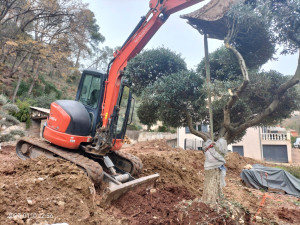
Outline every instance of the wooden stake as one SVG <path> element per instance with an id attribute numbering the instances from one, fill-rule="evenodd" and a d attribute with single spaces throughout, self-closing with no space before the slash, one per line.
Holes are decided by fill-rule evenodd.
<path id="1" fill-rule="evenodd" d="M 210 66 L 208 52 L 208 46 L 207 35 L 205 32 L 204 36 L 204 40 L 205 56 L 205 61 L 206 77 L 206 81 L 208 96 L 208 106 L 209 110 L 210 126 L 210 132 L 211 140 L 214 141 L 213 126 L 213 117 L 212 102 L 211 97 L 212 99 L 211 92 L 211 81 L 210 70 Z"/>

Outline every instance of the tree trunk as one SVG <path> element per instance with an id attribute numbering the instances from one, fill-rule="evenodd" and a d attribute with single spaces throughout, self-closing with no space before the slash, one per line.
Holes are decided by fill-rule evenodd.
<path id="1" fill-rule="evenodd" d="M 220 173 L 220 169 L 219 168 L 215 169 L 205 170 L 204 186 L 203 190 L 202 201 L 204 202 L 211 203 L 213 204 L 218 202 L 222 199 L 223 195 L 221 186 Z"/>
<path id="2" fill-rule="evenodd" d="M 206 77 L 206 81 L 208 96 L 208 100 L 209 116 L 210 128 L 210 132 L 211 140 L 214 141 L 213 123 L 213 118 L 212 101 L 211 85 L 210 64 L 209 58 L 208 45 L 207 35 L 205 32 L 204 37 L 205 57 L 205 63 Z"/>
<path id="3" fill-rule="evenodd" d="M 33 79 L 32 82 L 28 91 L 28 95 L 30 95 L 33 89 L 36 79 L 37 73 L 38 75 L 39 67 L 39 62 L 36 62 L 35 69 L 34 67 L 33 77 L 32 75 Z"/>
<path id="4" fill-rule="evenodd" d="M 77 56 L 76 62 L 75 65 L 76 68 L 79 68 L 80 64 L 79 66 L 79 62 L 81 54 L 81 49 L 79 49 Z"/>
<path id="5" fill-rule="evenodd" d="M 15 101 L 17 94 L 18 91 L 23 77 L 22 73 L 19 73 L 17 85 L 16 85 L 12 98 L 12 102 L 15 103 Z"/>
<path id="6" fill-rule="evenodd" d="M 31 95 L 35 82 L 35 77 L 34 77 L 31 83 L 27 94 L 30 95 Z"/>
<path id="7" fill-rule="evenodd" d="M 32 65 L 30 72 L 34 72 L 36 65 L 36 59 L 34 59 Z"/>
<path id="8" fill-rule="evenodd" d="M 17 51 L 16 56 L 11 69 L 13 70 L 14 69 L 20 55 L 20 53 L 21 52 Z"/>
<path id="9" fill-rule="evenodd" d="M 2 42 L 0 47 L 1 51 L 1 55 L 0 60 L 0 64 L 3 63 L 4 64 L 6 60 L 6 57 L 8 56 L 6 56 L 3 44 Z"/>
<path id="10" fill-rule="evenodd" d="M 9 75 L 10 78 L 12 78 L 14 74 L 15 74 L 19 67 L 23 62 L 27 56 L 28 54 L 29 53 L 25 53 L 18 62 L 14 63 L 16 64 L 12 67 L 12 70 L 10 74 Z"/>

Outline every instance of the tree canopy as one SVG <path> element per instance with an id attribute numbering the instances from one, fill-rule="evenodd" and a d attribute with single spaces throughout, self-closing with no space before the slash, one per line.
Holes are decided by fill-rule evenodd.
<path id="1" fill-rule="evenodd" d="M 163 77 L 147 87 L 144 91 L 142 95 L 140 108 L 146 107 L 151 111 L 147 114 L 149 118 L 156 122 L 158 120 L 162 121 L 166 126 L 177 127 L 181 126 L 186 123 L 186 110 L 188 110 L 196 121 L 201 119 L 199 112 L 205 111 L 205 95 L 203 92 L 203 86 L 204 80 L 199 77 L 195 72 L 185 71 L 181 71 Z"/>
<path id="2" fill-rule="evenodd" d="M 272 125 L 277 123 L 282 119 L 288 117 L 293 110 L 299 109 L 300 103 L 300 95 L 293 86 L 299 82 L 300 74 L 299 64 L 294 76 L 285 76 L 275 71 L 259 71 L 260 67 L 273 58 L 276 44 L 284 44 L 284 53 L 295 52 L 300 46 L 298 42 L 299 26 L 299 18 L 300 1 L 261 1 L 248 1 L 248 4 L 242 3 L 235 5 L 227 14 L 228 33 L 224 40 L 224 47 L 210 54 L 213 95 L 214 127 L 216 138 L 224 137 L 230 143 L 240 139 L 244 134 L 247 128 L 260 125 Z M 192 133 L 205 139 L 209 138 L 209 134 L 193 129 L 194 122 L 208 123 L 208 113 L 206 99 L 206 87 L 203 81 L 205 77 L 204 60 L 198 65 L 197 72 L 190 72 L 185 69 L 174 73 L 167 73 L 163 76 L 152 76 L 153 71 L 157 71 L 152 66 L 151 61 L 141 57 L 135 61 L 135 66 L 141 68 L 141 76 L 130 69 L 126 73 L 133 77 L 134 86 L 147 85 L 146 89 L 139 88 L 139 92 L 143 92 L 141 106 L 147 108 L 147 116 L 152 123 L 156 120 L 161 120 L 166 125 L 177 127 L 188 125 Z M 281 21 L 287 21 L 289 26 L 284 25 Z M 286 17 L 280 18 L 280 13 Z M 153 113 L 148 113 L 151 108 Z M 292 12 L 289 17 L 288 11 Z M 146 68 L 147 63 L 151 64 Z"/>
<path id="3" fill-rule="evenodd" d="M 16 86 L 13 94 L 10 90 L 5 90 L 7 94 L 12 96 L 14 102 L 23 79 L 30 83 L 27 91 L 27 95 L 31 95 L 36 84 L 45 82 L 40 79 L 42 73 L 46 77 L 51 77 L 56 76 L 66 80 L 72 80 L 79 72 L 79 68 L 84 58 L 89 55 L 93 59 L 98 60 L 98 65 L 101 57 L 99 52 L 103 53 L 105 60 L 111 52 L 106 47 L 99 51 L 99 44 L 105 40 L 104 36 L 100 33 L 100 28 L 97 24 L 94 13 L 88 9 L 86 4 L 83 4 L 81 0 L 57 0 L 45 1 L 34 0 L 30 1 L 22 0 L 10 0 L 6 1 L 1 1 L 0 8 L 0 72 L 8 74 L 9 79 L 16 81 Z"/>
<path id="4" fill-rule="evenodd" d="M 129 62 L 125 72 L 125 74 L 131 81 L 134 87 L 132 87 L 136 94 L 141 94 L 146 86 L 153 84 L 157 80 L 162 77 L 182 70 L 186 70 L 187 66 L 185 62 L 180 55 L 173 52 L 169 49 L 162 47 L 156 49 L 146 50 L 142 52 Z"/>

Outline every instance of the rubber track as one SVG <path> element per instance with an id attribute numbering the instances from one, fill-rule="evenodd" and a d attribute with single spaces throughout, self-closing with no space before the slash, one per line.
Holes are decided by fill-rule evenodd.
<path id="1" fill-rule="evenodd" d="M 103 180 L 103 176 L 104 176 L 103 170 L 99 163 L 96 162 L 78 153 L 67 151 L 65 149 L 52 145 L 49 143 L 40 139 L 36 138 L 25 138 L 27 137 L 20 139 L 17 144 L 17 149 L 16 149 L 19 154 L 23 154 L 20 150 L 20 146 L 24 143 L 29 143 L 29 144 L 45 150 L 57 155 L 62 158 L 66 160 L 74 163 L 85 170 L 90 178 L 94 183 L 96 186 L 100 185 Z"/>
<path id="2" fill-rule="evenodd" d="M 130 174 L 133 176 L 138 175 L 141 171 L 143 167 L 143 165 L 141 159 L 131 154 L 119 151 L 114 151 L 115 154 L 122 158 L 124 158 L 129 161 L 130 161 L 133 166 L 133 168 L 131 170 Z"/>

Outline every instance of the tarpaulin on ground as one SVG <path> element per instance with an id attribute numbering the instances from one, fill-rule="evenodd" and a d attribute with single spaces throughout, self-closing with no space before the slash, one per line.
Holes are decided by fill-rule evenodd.
<path id="1" fill-rule="evenodd" d="M 241 177 L 246 184 L 251 187 L 258 189 L 265 189 L 271 188 L 276 189 L 280 189 L 284 191 L 288 194 L 300 197 L 300 180 L 295 177 L 288 172 L 284 170 L 277 168 L 266 167 L 258 164 L 254 164 L 252 169 L 244 169 L 241 174 Z"/>

